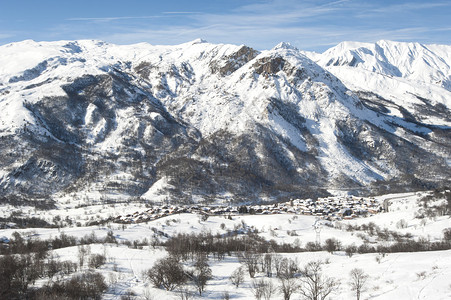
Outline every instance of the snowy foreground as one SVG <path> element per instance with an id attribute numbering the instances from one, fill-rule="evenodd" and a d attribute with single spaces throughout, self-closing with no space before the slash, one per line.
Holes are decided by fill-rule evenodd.
<path id="1" fill-rule="evenodd" d="M 15 231 L 34 238 L 46 239 L 58 236 L 62 233 L 79 238 L 90 234 L 102 238 L 112 231 L 117 243 L 93 244 L 90 247 L 91 254 L 104 254 L 107 262 L 96 271 L 104 275 L 108 287 L 103 296 L 104 299 L 124 299 L 125 295 L 134 299 L 183 299 L 181 294 L 178 290 L 171 291 L 155 288 L 144 274 L 159 259 L 167 255 L 165 248 L 151 243 L 156 237 L 156 232 L 164 233 L 159 239 L 164 240 L 178 233 L 198 233 L 207 232 L 223 234 L 237 228 L 257 230 L 259 235 L 267 240 L 274 239 L 278 244 L 289 243 L 304 246 L 309 242 L 317 242 L 324 243 L 325 239 L 334 238 L 341 242 L 343 248 L 352 244 L 360 246 L 365 238 L 371 244 L 390 244 L 389 241 L 379 241 L 373 236 L 365 236 L 365 232 L 357 230 L 351 231 L 345 230 L 347 225 L 361 225 L 373 222 L 379 227 L 403 234 L 410 233 L 413 240 L 424 239 L 434 242 L 443 239 L 443 230 L 451 227 L 451 220 L 449 215 L 417 219 L 420 208 L 418 201 L 425 193 L 380 196 L 380 200 L 391 199 L 390 212 L 381 213 L 365 218 L 328 223 L 313 216 L 285 214 L 273 215 L 243 215 L 233 216 L 231 220 L 223 216 L 211 216 L 206 219 L 194 214 L 185 214 L 173 215 L 145 223 L 133 224 L 120 224 L 110 223 L 103 226 L 19 229 L 0 229 L 0 237 L 4 240 L 11 239 Z M 330 253 L 325 251 L 292 253 L 278 253 L 282 257 L 287 257 L 296 260 L 301 267 L 312 261 L 323 261 L 322 273 L 340 281 L 339 287 L 326 299 L 355 299 L 355 295 L 350 286 L 350 271 L 354 268 L 360 268 L 369 276 L 361 299 L 451 299 L 451 249 L 442 251 L 355 254 L 350 257 L 343 250 Z M 255 299 L 252 289 L 252 281 L 264 278 L 276 286 L 280 286 L 280 281 L 274 276 L 267 278 L 265 273 L 257 273 L 253 280 L 246 271 L 243 283 L 237 288 L 230 282 L 230 275 L 241 265 L 236 255 L 232 254 L 219 261 L 211 255 L 208 262 L 212 271 L 212 279 L 208 281 L 202 296 L 196 293 L 196 289 L 189 281 L 183 288 L 193 291 L 190 299 L 224 299 L 225 292 L 229 294 L 231 299 Z M 69 260 L 78 262 L 79 247 L 75 246 L 51 251 L 62 261 Z M 124 214 L 124 207 L 103 207 L 103 213 L 107 215 Z M 123 241 L 143 241 L 148 240 L 148 245 L 134 247 L 125 245 Z M 90 207 L 84 215 L 89 217 L 98 215 L 98 211 Z M 60 212 L 63 219 L 71 212 L 75 214 L 76 210 L 65 209 Z M 40 286 L 48 282 L 48 279 L 36 280 L 35 286 Z M 283 299 L 283 295 L 278 291 L 270 299 Z M 48 212 L 52 218 L 57 214 L 57 210 Z M 300 299 L 300 294 L 296 293 L 290 299 Z M 5 215 L 11 208 L 3 207 L 2 211 Z M 192 261 L 181 262 L 186 266 L 192 265 Z M 313 224 L 322 224 L 316 229 Z"/>

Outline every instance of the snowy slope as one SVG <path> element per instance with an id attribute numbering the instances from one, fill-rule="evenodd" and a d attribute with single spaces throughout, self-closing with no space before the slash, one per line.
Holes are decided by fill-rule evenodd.
<path id="1" fill-rule="evenodd" d="M 450 91 L 451 75 L 451 46 L 443 45 L 425 45 L 417 43 L 410 43 L 381 40 L 373 44 L 352 42 L 344 42 L 324 52 L 321 56 L 319 61 L 320 65 L 331 66 L 349 66 L 364 69 L 369 71 L 406 79 L 440 86 Z"/>
<path id="2" fill-rule="evenodd" d="M 277 198 L 305 194 L 326 194 L 328 189 L 367 192 L 385 182 L 390 190 L 433 187 L 449 177 L 450 169 L 446 162 L 449 157 L 449 92 L 446 88 L 449 77 L 448 57 L 450 52 L 447 47 L 381 42 L 373 46 L 344 43 L 320 55 L 302 52 L 285 42 L 261 53 L 243 45 L 211 44 L 201 40 L 173 46 L 153 46 L 146 43 L 120 46 L 97 41 L 75 41 L 41 42 L 26 41 L 0 46 L 0 135 L 5 142 L 0 147 L 4 153 L 15 151 L 1 160 L 0 190 L 4 195 L 21 193 L 31 196 L 66 195 L 70 193 L 79 198 L 88 193 L 103 198 L 140 197 L 160 199 L 168 196 L 185 201 L 213 201 L 219 195 L 241 199 Z"/>
<path id="3" fill-rule="evenodd" d="M 385 99 L 394 103 L 390 109 L 390 114 L 402 116 L 402 112 L 399 107 L 405 108 L 419 120 L 428 124 L 450 126 L 449 112 L 451 105 L 451 46 L 445 45 L 425 45 L 417 43 L 406 43 L 381 40 L 376 43 L 343 42 L 321 54 L 305 52 L 307 55 L 331 72 L 341 80 L 353 91 L 368 92 L 374 93 Z"/>

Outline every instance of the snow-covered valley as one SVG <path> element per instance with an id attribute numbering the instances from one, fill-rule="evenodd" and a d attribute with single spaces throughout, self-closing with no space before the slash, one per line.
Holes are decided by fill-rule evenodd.
<path id="1" fill-rule="evenodd" d="M 39 218 L 58 226 L 57 228 L 0 228 L 0 244 L 3 252 L 17 246 L 17 232 L 25 242 L 43 240 L 69 240 L 73 237 L 77 241 L 75 245 L 64 246 L 49 250 L 44 262 L 57 261 L 69 261 L 79 265 L 80 249 L 88 249 L 87 258 L 96 254 L 105 256 L 105 262 L 96 268 L 87 262 L 72 274 L 58 272 L 50 278 L 40 277 L 29 288 L 38 288 L 46 284 L 63 281 L 77 274 L 94 270 L 104 276 L 107 287 L 101 299 L 122 299 L 129 297 L 136 299 L 180 299 L 183 295 L 190 298 L 223 299 L 228 295 L 232 299 L 254 299 L 255 283 L 261 280 L 273 287 L 270 299 L 284 299 L 279 288 L 283 281 L 277 274 L 276 262 L 290 259 L 300 268 L 294 271 L 293 280 L 301 284 L 303 266 L 312 261 L 321 262 L 321 275 L 340 281 L 329 297 L 335 299 L 351 299 L 356 297 L 350 287 L 350 271 L 358 267 L 368 276 L 361 299 L 448 299 L 451 295 L 451 287 L 449 281 L 451 270 L 450 236 L 445 236 L 445 231 L 451 228 L 449 212 L 444 214 L 427 212 L 441 205 L 448 205 L 449 191 L 442 193 L 429 192 L 385 195 L 373 198 L 380 204 L 387 204 L 388 211 L 342 220 L 327 221 L 326 217 L 297 214 L 289 212 L 275 214 L 241 213 L 207 216 L 203 212 L 174 214 L 144 222 L 122 223 L 108 222 L 93 226 L 78 225 L 76 220 L 98 220 L 108 216 L 122 215 L 149 209 L 142 203 L 123 205 L 107 205 L 78 208 L 62 207 L 46 211 L 30 208 L 18 208 L 4 206 L 2 210 L 3 217 L 10 215 Z M 200 295 L 191 279 L 171 291 L 156 287 L 145 273 L 160 259 L 166 257 L 170 251 L 167 242 L 182 234 L 219 240 L 234 237 L 248 245 L 246 250 L 226 252 L 223 256 L 217 256 L 216 250 L 205 251 L 212 274 Z M 272 250 L 261 252 L 255 276 L 251 278 L 239 254 L 247 251 L 259 253 L 255 247 L 273 243 Z M 245 272 L 242 281 L 237 288 L 229 278 L 241 266 Z M 195 262 L 195 257 L 180 260 L 184 269 L 189 271 Z M 402 250 L 391 245 L 407 245 L 410 241 L 426 248 L 410 248 Z M 266 255 L 271 256 L 273 266 L 269 271 L 263 268 Z M 326 247 L 333 240 L 338 246 L 334 250 Z M 299 299 L 300 291 L 296 289 L 291 299 Z M 446 250 L 432 249 L 440 244 Z M 282 249 L 291 249 L 287 253 Z"/>

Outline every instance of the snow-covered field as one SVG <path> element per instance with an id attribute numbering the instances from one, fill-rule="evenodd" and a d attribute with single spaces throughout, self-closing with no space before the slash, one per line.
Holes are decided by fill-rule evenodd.
<path id="1" fill-rule="evenodd" d="M 286 214 L 270 215 L 237 215 L 230 219 L 225 216 L 211 216 L 206 220 L 195 214 L 188 213 L 173 215 L 147 222 L 135 224 L 121 224 L 109 223 L 105 225 L 82 227 L 73 226 L 57 228 L 0 229 L 0 237 L 10 239 L 15 231 L 31 238 L 47 239 L 57 237 L 62 233 L 79 238 L 90 234 L 103 239 L 110 230 L 119 243 L 99 244 L 91 244 L 91 254 L 104 254 L 108 262 L 98 269 L 104 276 L 109 286 L 103 299 L 119 299 L 130 292 L 138 299 L 180 299 L 180 293 L 176 291 L 167 291 L 154 287 L 143 272 L 151 268 L 157 260 L 168 255 L 164 247 L 151 245 L 151 241 L 157 237 L 161 242 L 179 233 L 200 233 L 225 234 L 238 228 L 251 230 L 267 240 L 275 240 L 278 244 L 289 243 L 303 247 L 309 242 L 322 242 L 333 237 L 342 243 L 342 249 L 353 244 L 357 246 L 361 245 L 365 238 L 375 245 L 388 245 L 393 241 L 382 241 L 359 230 L 347 231 L 348 225 L 357 226 L 373 222 L 376 226 L 403 234 L 410 233 L 414 240 L 440 241 L 443 237 L 443 229 L 451 227 L 451 220 L 449 215 L 418 219 L 420 207 L 418 200 L 427 193 L 410 193 L 408 194 L 387 195 L 377 198 L 381 201 L 386 200 L 390 202 L 389 212 L 381 213 L 365 218 L 329 222 L 314 216 Z M 340 281 L 338 289 L 330 295 L 330 299 L 353 299 L 355 296 L 349 285 L 349 272 L 354 268 L 360 268 L 369 276 L 362 299 L 451 299 L 451 250 L 401 253 L 374 253 L 362 254 L 356 253 L 350 257 L 343 250 L 331 253 L 324 251 L 314 252 L 280 253 L 278 255 L 296 260 L 301 268 L 310 261 L 323 261 L 323 273 Z M 228 277 L 241 265 L 234 252 L 222 260 L 217 260 L 211 256 L 209 262 L 213 277 L 208 283 L 202 297 L 208 299 L 223 299 L 224 293 L 228 292 L 231 299 L 255 299 L 252 290 L 252 283 L 254 279 L 266 278 L 266 274 L 258 272 L 253 280 L 247 273 L 243 283 L 236 289 Z M 41 211 L 29 208 L 21 210 L 25 215 L 40 217 L 46 216 L 49 221 L 59 215 L 63 219 L 69 216 L 88 219 L 123 214 L 146 208 L 139 204 L 128 206 L 123 204 L 113 206 L 104 205 L 80 208 L 70 208 L 46 211 Z M 57 249 L 52 251 L 61 260 L 71 260 L 77 263 L 78 246 Z M 143 241 L 146 238 L 149 244 L 135 248 L 125 245 L 123 241 Z M 192 290 L 194 299 L 201 298 L 195 291 L 194 285 L 186 284 L 187 289 Z M 13 210 L 5 205 L 1 210 L 4 217 Z M 274 286 L 279 286 L 279 280 L 274 276 L 266 279 L 273 282 Z M 283 299 L 283 295 L 278 292 L 271 299 Z M 47 280 L 41 279 L 36 282 L 37 287 L 44 284 Z M 296 293 L 291 299 L 299 299 L 300 295 Z M 193 265 L 188 259 L 184 266 Z M 157 236 L 157 232 L 166 234 Z"/>
<path id="2" fill-rule="evenodd" d="M 368 286 L 368 291 L 363 294 L 363 299 L 449 299 L 451 295 L 451 288 L 449 278 L 451 278 L 451 250 L 446 251 L 388 254 L 378 262 L 377 258 L 380 254 L 356 254 L 350 258 L 342 253 L 330 254 L 326 252 L 281 254 L 296 259 L 302 265 L 310 261 L 320 260 L 328 262 L 323 267 L 324 273 L 341 281 L 340 288 L 330 299 L 350 299 L 354 297 L 348 283 L 350 270 L 357 267 L 362 269 L 369 275 Z M 101 271 L 111 285 L 103 298 L 108 299 L 117 299 L 128 292 L 132 291 L 137 295 L 143 295 L 147 289 L 156 299 L 175 299 L 179 297 L 177 292 L 169 292 L 153 287 L 147 279 L 143 276 L 142 272 L 152 267 L 156 260 L 165 256 L 165 251 L 161 249 L 144 248 L 140 250 L 112 245 L 97 245 L 91 247 L 91 253 L 102 253 L 106 252 L 111 262 L 102 267 Z M 247 275 L 244 282 L 239 288 L 235 288 L 229 280 L 231 273 L 240 266 L 237 257 L 227 257 L 222 261 L 210 260 L 210 264 L 214 277 L 208 284 L 202 297 L 206 299 L 222 299 L 223 293 L 228 291 L 232 299 L 254 299 L 251 289 L 252 280 Z M 55 251 L 63 260 L 76 258 L 78 248 L 72 247 Z M 275 285 L 280 284 L 276 278 L 271 278 Z M 257 274 L 256 279 L 264 277 L 264 274 Z M 277 295 L 274 299 L 282 299 L 282 295 Z M 119 271 L 113 271 L 114 267 Z M 293 299 L 299 299 L 296 295 Z"/>

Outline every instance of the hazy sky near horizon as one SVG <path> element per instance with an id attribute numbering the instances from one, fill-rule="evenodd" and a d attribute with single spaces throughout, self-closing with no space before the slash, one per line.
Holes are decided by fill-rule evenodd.
<path id="1" fill-rule="evenodd" d="M 42 41 L 86 39 L 97 39 L 119 44 L 127 44 L 145 42 L 152 44 L 177 44 L 200 38 L 213 43 L 245 44 L 260 50 L 269 49 L 282 41 L 286 41 L 301 49 L 321 52 L 343 41 L 375 42 L 382 39 L 400 41 L 408 41 L 424 43 L 451 44 L 451 0 L 418 1 L 354 0 L 323 1 L 281 0 L 217 0 L 203 1 L 195 0 L 187 1 L 175 0 L 155 1 L 133 0 L 122 1 L 110 0 L 79 0 L 75 1 L 33 0 L 12 1 L 0 0 L 0 45 L 27 39 Z"/>

